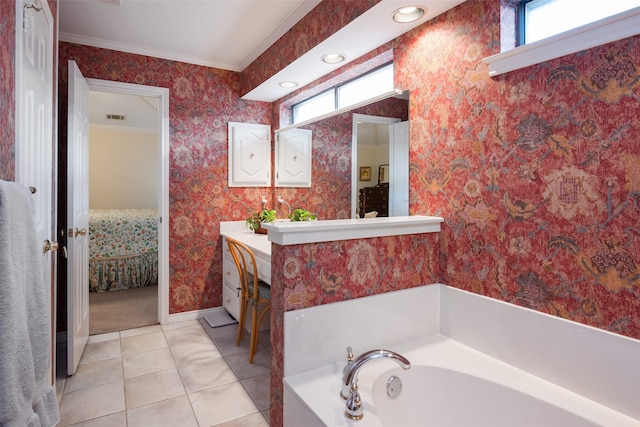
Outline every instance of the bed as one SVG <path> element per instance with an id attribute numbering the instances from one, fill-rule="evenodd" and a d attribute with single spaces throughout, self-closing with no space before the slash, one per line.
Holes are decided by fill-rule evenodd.
<path id="1" fill-rule="evenodd" d="M 158 215 L 156 209 L 123 209 L 113 210 L 91 209 L 89 213 L 89 292 L 101 292 L 157 285 L 158 275 Z"/>

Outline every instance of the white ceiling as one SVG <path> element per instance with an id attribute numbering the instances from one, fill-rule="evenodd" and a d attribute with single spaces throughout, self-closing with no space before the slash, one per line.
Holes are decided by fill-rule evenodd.
<path id="1" fill-rule="evenodd" d="M 241 71 L 318 4 L 321 0 L 59 0 L 60 39 L 67 41 L 234 71 Z"/>
<path id="2" fill-rule="evenodd" d="M 235 71 L 242 71 L 318 4 L 321 0 L 59 0 L 60 40 Z M 319 60 L 324 53 L 339 52 L 347 56 L 347 61 L 351 61 L 464 1 L 463 0 L 381 0 L 378 4 L 252 91 L 242 98 L 272 102 L 296 89 L 285 89 L 278 86 L 279 81 L 292 80 L 303 86 L 343 65 L 326 65 Z M 399 24 L 392 22 L 391 15 L 394 10 L 407 4 L 423 6 L 428 10 L 424 17 L 413 23 Z"/>

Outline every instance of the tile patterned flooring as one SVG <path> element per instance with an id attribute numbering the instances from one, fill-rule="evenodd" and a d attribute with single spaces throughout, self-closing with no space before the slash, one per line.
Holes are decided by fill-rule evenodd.
<path id="1" fill-rule="evenodd" d="M 160 426 L 199 427 L 222 426 L 226 427 L 269 426 L 269 384 L 270 352 L 269 331 L 260 332 L 258 349 L 252 366 L 248 362 L 249 334 L 245 333 L 240 346 L 235 345 L 236 324 L 212 329 L 204 320 L 194 320 L 161 326 L 157 325 L 124 331 L 91 336 L 75 374 L 57 382 L 61 416 L 59 427 L 149 427 Z"/>

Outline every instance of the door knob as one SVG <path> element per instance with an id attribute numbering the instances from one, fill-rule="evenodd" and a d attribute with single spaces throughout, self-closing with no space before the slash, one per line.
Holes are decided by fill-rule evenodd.
<path id="1" fill-rule="evenodd" d="M 58 250 L 59 248 L 59 243 L 56 241 L 51 242 L 48 239 L 44 241 L 43 246 L 43 253 L 45 253 L 49 251 L 54 252 Z"/>
<path id="2" fill-rule="evenodd" d="M 75 229 L 74 236 L 77 237 L 78 235 L 85 236 L 86 234 L 86 229 L 84 228 L 80 230 L 76 227 Z"/>

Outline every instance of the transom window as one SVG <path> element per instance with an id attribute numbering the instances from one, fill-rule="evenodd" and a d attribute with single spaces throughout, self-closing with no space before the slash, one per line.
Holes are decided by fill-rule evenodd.
<path id="1" fill-rule="evenodd" d="M 519 44 L 521 45 L 535 42 L 602 19 L 640 6 L 640 0 L 525 0 L 520 3 L 520 25 Z"/>
<path id="2" fill-rule="evenodd" d="M 332 88 L 292 106 L 292 112 L 293 124 L 326 114 L 339 109 L 351 106 L 365 100 L 393 90 L 393 63 L 390 63 L 338 86 Z"/>

